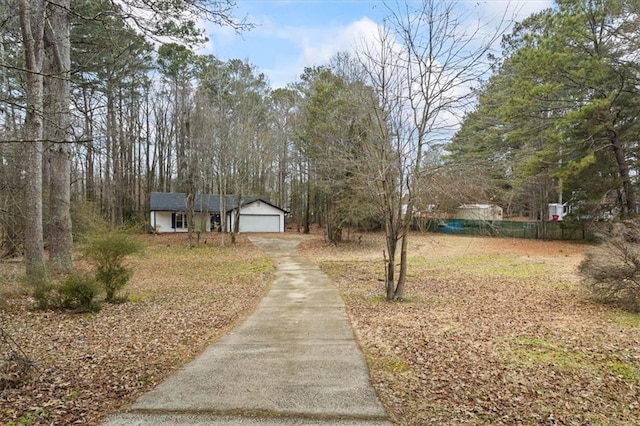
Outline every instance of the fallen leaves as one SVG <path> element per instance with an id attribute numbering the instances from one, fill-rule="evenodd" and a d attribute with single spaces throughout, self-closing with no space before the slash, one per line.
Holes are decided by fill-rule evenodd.
<path id="1" fill-rule="evenodd" d="M 370 366 L 371 380 L 393 420 L 400 425 L 431 424 L 640 424 L 640 316 L 592 304 L 581 297 L 574 272 L 585 246 L 554 242 L 434 235 L 412 235 L 410 242 L 410 275 L 405 303 L 385 303 L 383 295 L 382 235 L 368 234 L 357 240 L 336 246 L 324 243 L 320 237 L 305 237 L 299 249 L 324 268 L 344 297 L 353 327 Z M 148 236 L 145 257 L 133 260 L 134 279 L 126 288 L 132 301 L 121 305 L 105 305 L 98 314 L 75 315 L 56 312 L 36 312 L 28 310 L 28 299 L 14 288 L 0 311 L 2 326 L 36 363 L 29 380 L 0 393 L 0 423 L 17 422 L 32 424 L 96 424 L 108 413 L 122 408 L 198 354 L 228 330 L 239 319 L 252 310 L 265 289 L 272 271 L 269 261 L 246 240 L 224 248 L 208 245 L 188 250 L 184 236 Z"/>
<path id="2" fill-rule="evenodd" d="M 203 350 L 253 309 L 268 284 L 272 268 L 267 258 L 243 237 L 236 245 L 221 247 L 208 245 L 189 250 L 185 235 L 147 236 L 146 256 L 132 260 L 133 280 L 124 288 L 132 301 L 121 304 L 105 304 L 99 313 L 78 315 L 61 312 L 40 312 L 30 310 L 29 299 L 24 295 L 14 295 L 10 306 L 0 312 L 2 326 L 36 365 L 30 377 L 17 386 L 0 392 L 0 425 L 11 422 L 32 424 L 96 424 L 108 413 L 124 407 Z"/>
<path id="3" fill-rule="evenodd" d="M 411 236 L 409 256 L 410 277 L 407 284 L 407 302 L 386 303 L 380 297 L 383 293 L 381 255 L 384 242 L 379 235 L 365 235 L 363 243 L 330 247 L 319 241 L 304 241 L 300 248 L 307 256 L 318 261 L 336 284 L 346 302 L 351 321 L 368 360 L 373 383 L 394 422 L 405 425 L 424 424 L 640 424 L 640 412 L 637 402 L 640 398 L 640 330 L 637 317 L 590 303 L 580 295 L 574 270 L 581 259 L 584 246 L 558 242 L 417 234 Z"/>

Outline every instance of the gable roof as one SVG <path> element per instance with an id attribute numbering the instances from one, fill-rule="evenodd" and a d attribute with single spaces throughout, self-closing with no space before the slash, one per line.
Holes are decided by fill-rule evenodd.
<path id="1" fill-rule="evenodd" d="M 150 195 L 150 211 L 162 211 L 183 212 L 187 210 L 186 197 L 187 193 L 174 193 L 152 192 Z M 194 207 L 194 211 L 199 212 L 220 212 L 220 196 L 215 194 L 196 194 Z M 245 197 L 242 201 L 243 206 L 259 200 L 275 208 L 285 211 L 272 203 L 267 199 L 259 197 Z M 225 211 L 227 213 L 235 209 L 237 205 L 235 196 L 227 195 L 225 198 Z"/>
<path id="2" fill-rule="evenodd" d="M 251 197 L 243 200 L 242 206 L 246 206 L 253 203 L 257 201 L 260 201 L 272 207 L 282 211 L 282 212 L 286 214 L 290 212 L 278 206 L 273 203 L 268 199 L 259 197 Z"/>

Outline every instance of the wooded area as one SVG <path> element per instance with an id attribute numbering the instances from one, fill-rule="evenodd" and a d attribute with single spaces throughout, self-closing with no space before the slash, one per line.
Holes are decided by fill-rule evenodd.
<path id="1" fill-rule="evenodd" d="M 389 15 L 379 29 L 377 44 L 359 46 L 356 54 L 338 54 L 330 64 L 309 69 L 285 88 L 272 89 L 264 74 L 248 61 L 195 54 L 193 48 L 204 39 L 194 16 L 241 31 L 250 30 L 252 24 L 234 16 L 234 2 L 204 0 L 188 2 L 83 0 L 7 0 L 0 5 L 0 67 L 0 231 L 2 256 L 25 255 L 28 277 L 35 282 L 46 279 L 47 269 L 60 273 L 72 268 L 72 238 L 100 218 L 116 225 L 133 224 L 144 230 L 151 191 L 265 196 L 289 212 L 297 230 L 306 232 L 313 223 L 326 228 L 327 239 L 338 242 L 347 226 L 386 230 L 387 298 L 401 298 L 406 274 L 406 238 L 413 213 L 450 209 L 467 202 L 489 202 L 503 206 L 507 215 L 544 220 L 548 202 L 568 203 L 577 219 L 635 215 L 638 166 L 640 47 L 640 6 L 635 0 L 561 1 L 553 8 L 532 16 L 503 34 L 510 23 L 506 16 L 491 27 L 478 25 L 463 4 L 433 1 L 384 4 Z M 502 37 L 502 55 L 493 51 Z M 45 264 L 45 244 L 49 252 L 50 267 Z"/>
<path id="2" fill-rule="evenodd" d="M 461 129 L 448 147 L 453 162 L 470 165 L 460 171 L 482 185 L 470 185 L 471 190 L 481 190 L 483 184 L 492 191 L 493 199 L 509 213 L 520 211 L 533 217 L 544 212 L 548 202 L 568 203 L 576 217 L 601 220 L 638 214 L 637 193 L 639 121 L 640 33 L 638 29 L 640 5 L 637 1 L 608 0 L 604 1 L 559 1 L 556 8 L 535 14 L 515 26 L 511 34 L 503 38 L 501 56 L 495 58 L 493 76 L 478 89 L 478 103 L 473 112 L 467 115 Z"/>

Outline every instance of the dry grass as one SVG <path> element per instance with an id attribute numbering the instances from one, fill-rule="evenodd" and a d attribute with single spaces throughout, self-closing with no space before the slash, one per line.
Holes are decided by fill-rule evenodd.
<path id="1" fill-rule="evenodd" d="M 582 258 L 584 246 L 567 243 L 435 235 L 414 235 L 410 241 L 410 273 L 406 302 L 388 303 L 382 300 L 383 289 L 382 238 L 368 235 L 361 242 L 335 247 L 316 241 L 303 242 L 301 249 L 320 264 L 338 286 L 346 302 L 352 323 L 368 360 L 374 385 L 394 422 L 405 425 L 428 424 L 565 424 L 640 425 L 640 316 L 621 312 L 587 302 L 579 290 L 575 269 Z"/>
<path id="2" fill-rule="evenodd" d="M 398 424 L 570 424 L 623 425 L 640 424 L 640 317 L 586 302 L 578 289 L 575 268 L 582 258 L 584 246 L 565 243 L 414 234 L 410 241 L 410 274 L 405 303 L 386 303 L 382 298 L 382 235 L 365 234 L 339 246 L 327 245 L 320 236 L 304 236 L 290 232 L 285 238 L 303 238 L 299 250 L 316 262 L 331 276 L 346 301 L 351 321 L 370 365 L 372 381 L 392 419 Z M 19 263 L 1 263 L 0 274 L 11 279 L 0 282 L 0 321 L 38 366 L 38 373 L 20 387 L 0 394 L 0 423 L 22 420 L 24 424 L 96 424 L 105 414 L 123 407 L 204 349 L 254 308 L 270 279 L 271 265 L 267 259 L 244 238 L 234 247 L 218 248 L 217 240 L 190 251 L 183 236 L 145 236 L 146 254 L 132 261 L 135 271 L 132 282 L 126 288 L 132 302 L 105 306 L 100 313 L 85 315 L 29 311 L 29 302 L 16 279 L 23 273 Z"/>

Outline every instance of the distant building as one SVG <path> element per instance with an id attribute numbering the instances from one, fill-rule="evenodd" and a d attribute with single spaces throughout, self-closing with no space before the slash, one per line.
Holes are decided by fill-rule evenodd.
<path id="1" fill-rule="evenodd" d="M 565 215 L 568 213 L 567 208 L 567 203 L 563 204 L 555 203 L 549 203 L 548 206 L 548 219 L 546 220 L 553 221 L 562 221 Z"/>
<path id="2" fill-rule="evenodd" d="M 503 220 L 503 210 L 501 207 L 491 204 L 463 204 L 457 208 L 455 215 L 455 219 L 468 220 L 493 221 L 499 221 Z"/>

